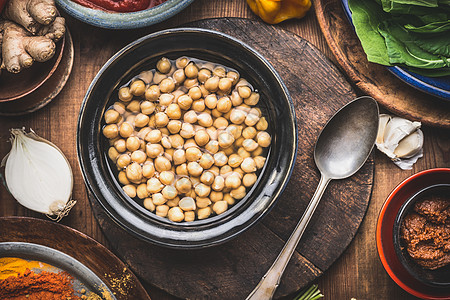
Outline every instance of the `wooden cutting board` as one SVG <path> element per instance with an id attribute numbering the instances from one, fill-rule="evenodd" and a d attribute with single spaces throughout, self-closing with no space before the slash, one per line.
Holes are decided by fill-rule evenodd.
<path id="1" fill-rule="evenodd" d="M 283 79 L 288 88 L 294 102 L 297 116 L 299 140 L 298 157 L 289 183 L 273 210 L 259 223 L 233 240 L 219 246 L 198 250 L 175 250 L 149 244 L 135 238 L 112 222 L 96 202 L 91 199 L 95 214 L 114 252 L 125 261 L 141 279 L 177 297 L 193 299 L 244 299 L 256 285 L 275 259 L 304 211 L 319 181 L 319 173 L 313 161 L 313 150 L 316 138 L 327 121 L 339 108 L 353 99 L 356 94 L 337 68 L 318 50 L 302 38 L 275 26 L 270 26 L 257 21 L 235 18 L 200 20 L 187 26 L 208 28 L 226 33 L 244 41 L 259 52 L 272 63 Z M 372 156 L 359 172 L 349 179 L 331 182 L 287 268 L 276 294 L 277 298 L 294 293 L 324 273 L 343 252 L 352 240 L 365 214 L 372 190 L 374 166 Z"/>
<path id="2" fill-rule="evenodd" d="M 384 66 L 368 62 L 365 54 L 351 24 L 345 14 L 342 5 L 341 0 L 318 0 L 313 2 L 315 9 L 318 21 L 326 40 L 338 63 L 353 84 L 360 89 L 363 93 L 371 96 L 386 108 L 396 114 L 412 120 L 420 121 L 426 125 L 450 128 L 450 102 L 430 95 L 420 91 L 408 85 L 396 77 Z"/>

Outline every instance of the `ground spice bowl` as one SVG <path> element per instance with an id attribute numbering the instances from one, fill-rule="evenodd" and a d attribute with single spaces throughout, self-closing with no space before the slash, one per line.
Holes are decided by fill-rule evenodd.
<path id="1" fill-rule="evenodd" d="M 177 28 L 154 33 L 135 41 L 118 52 L 104 65 L 92 82 L 83 101 L 78 122 L 77 135 L 77 152 L 83 176 L 92 201 L 96 201 L 104 209 L 108 216 L 129 233 L 145 241 L 162 246 L 180 249 L 193 249 L 207 247 L 223 243 L 235 237 L 256 223 L 271 210 L 289 180 L 297 154 L 297 128 L 294 107 L 287 89 L 278 73 L 263 56 L 244 43 L 230 36 L 216 31 L 194 28 Z M 110 99 L 119 87 L 143 70 L 153 69 L 156 63 L 163 56 L 173 59 L 185 56 L 222 64 L 236 70 L 256 88 L 261 96 L 261 108 L 268 120 L 272 143 L 269 149 L 266 162 L 257 181 L 244 198 L 238 202 L 223 214 L 192 222 L 176 223 L 158 216 L 147 210 L 125 194 L 112 174 L 106 151 L 105 140 L 101 133 L 102 117 L 106 109 L 111 103 Z"/>

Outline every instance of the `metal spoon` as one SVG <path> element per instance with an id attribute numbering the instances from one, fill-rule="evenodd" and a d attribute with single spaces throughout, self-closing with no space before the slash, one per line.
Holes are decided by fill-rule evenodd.
<path id="1" fill-rule="evenodd" d="M 358 171 L 366 161 L 374 145 L 378 129 L 378 120 L 379 112 L 377 102 L 371 97 L 364 96 L 354 100 L 343 107 L 328 121 L 317 139 L 314 152 L 314 160 L 321 174 L 320 182 L 307 208 L 289 239 L 273 264 L 263 277 L 259 283 L 246 299 L 251 300 L 257 300 L 272 299 L 276 289 L 280 282 L 281 277 L 317 206 L 327 186 L 331 179 L 341 179 L 349 177 Z"/>

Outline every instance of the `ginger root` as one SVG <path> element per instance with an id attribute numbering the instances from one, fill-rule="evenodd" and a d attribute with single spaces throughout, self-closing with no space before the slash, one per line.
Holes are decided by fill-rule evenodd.
<path id="1" fill-rule="evenodd" d="M 48 60 L 54 56 L 56 47 L 55 44 L 65 33 L 65 19 L 57 16 L 57 11 L 53 0 L 8 0 L 1 15 L 0 24 L 0 32 L 1 62 L 0 69 L 6 69 L 10 72 L 17 73 L 23 69 L 31 66 L 34 61 L 43 62 Z"/>

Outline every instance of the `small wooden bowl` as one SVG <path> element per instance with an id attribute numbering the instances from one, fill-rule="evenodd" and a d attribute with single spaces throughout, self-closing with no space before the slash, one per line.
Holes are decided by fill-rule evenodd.
<path id="1" fill-rule="evenodd" d="M 65 42 L 65 35 L 61 40 L 56 43 L 56 50 L 54 56 L 49 60 L 43 63 L 35 62 L 33 64 L 30 68 L 22 70 L 20 73 L 15 74 L 11 73 L 6 70 L 2 70 L 0 76 L 0 103 L 8 102 L 16 100 L 30 94 L 41 86 L 53 75 L 61 61 L 63 55 Z"/>

